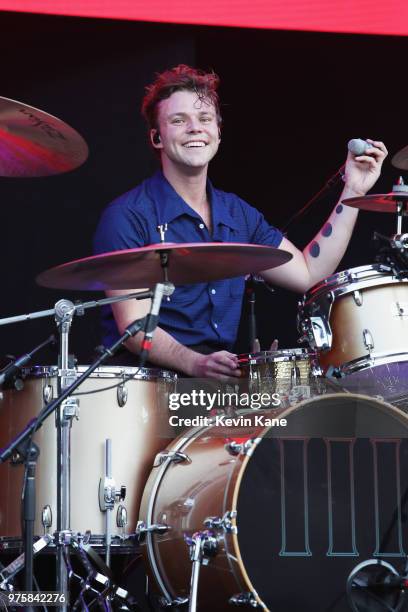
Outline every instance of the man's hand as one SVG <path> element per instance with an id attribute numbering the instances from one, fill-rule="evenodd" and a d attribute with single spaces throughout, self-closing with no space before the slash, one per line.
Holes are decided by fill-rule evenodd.
<path id="1" fill-rule="evenodd" d="M 357 196 L 364 196 L 374 185 L 380 175 L 382 164 L 388 153 L 384 144 L 380 141 L 376 141 L 369 139 L 365 140 L 372 146 L 366 150 L 365 154 L 360 156 L 355 157 L 350 151 L 348 154 L 345 170 L 345 179 L 346 187 Z"/>
<path id="2" fill-rule="evenodd" d="M 213 378 L 225 382 L 234 377 L 240 377 L 241 373 L 238 367 L 238 356 L 227 351 L 220 351 L 207 355 L 196 354 L 191 368 L 190 375 L 196 378 Z"/>

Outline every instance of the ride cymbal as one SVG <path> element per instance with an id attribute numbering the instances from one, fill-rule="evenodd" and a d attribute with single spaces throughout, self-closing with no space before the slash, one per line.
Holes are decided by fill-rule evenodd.
<path id="1" fill-rule="evenodd" d="M 50 269 L 41 273 L 36 279 L 38 284 L 48 288 L 84 290 L 131 289 L 151 287 L 155 284 L 164 280 L 164 276 L 160 254 L 168 256 L 168 280 L 176 285 L 208 282 L 245 275 L 276 267 L 289 261 L 293 257 L 289 252 L 268 246 L 234 243 L 160 243 L 138 248 L 112 252 L 73 261 Z"/>
<path id="2" fill-rule="evenodd" d="M 82 137 L 71 127 L 59 119 L 45 112 L 17 101 L 0 97 L 0 176 L 11 177 L 37 177 L 55 175 L 72 170 L 80 166 L 88 157 L 88 146 Z"/>

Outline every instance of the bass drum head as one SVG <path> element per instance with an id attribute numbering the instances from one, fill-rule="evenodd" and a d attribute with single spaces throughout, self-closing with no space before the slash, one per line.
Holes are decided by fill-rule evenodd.
<path id="1" fill-rule="evenodd" d="M 257 442 L 252 454 L 246 458 L 236 490 L 237 523 L 238 527 L 237 546 L 249 591 L 258 595 L 260 601 L 273 612 L 346 612 L 354 609 L 360 612 L 393 609 L 400 595 L 393 597 L 382 586 L 381 572 L 373 572 L 374 579 L 361 577 L 355 570 L 363 561 L 372 560 L 371 565 L 381 562 L 390 564 L 397 573 L 403 573 L 408 549 L 408 533 L 406 527 L 408 508 L 408 418 L 395 408 L 379 400 L 362 395 L 336 394 L 313 399 L 286 410 L 278 416 L 287 419 L 287 428 L 269 428 Z M 369 582 L 380 583 L 376 591 Z M 347 595 L 348 579 L 351 585 L 349 599 Z"/>

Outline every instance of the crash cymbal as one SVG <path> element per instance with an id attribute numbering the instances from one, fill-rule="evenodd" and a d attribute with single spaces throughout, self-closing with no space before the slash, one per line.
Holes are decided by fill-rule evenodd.
<path id="1" fill-rule="evenodd" d="M 349 206 L 369 211 L 381 212 L 396 213 L 397 207 L 397 202 L 402 202 L 405 215 L 407 208 L 408 196 L 408 192 L 404 191 L 394 191 L 386 194 L 374 194 L 365 196 L 350 198 L 341 201 L 343 204 Z"/>
<path id="2" fill-rule="evenodd" d="M 395 167 L 399 169 L 406 170 L 408 170 L 408 145 L 394 155 L 391 160 L 391 164 Z"/>
<path id="3" fill-rule="evenodd" d="M 36 177 L 53 175 L 69 171 L 81 165 L 88 158 L 88 147 L 82 137 L 72 128 L 59 119 L 38 109 L 16 101 L 0 97 L 0 176 L 15 177 Z"/>
<path id="4" fill-rule="evenodd" d="M 175 285 L 208 282 L 245 275 L 276 267 L 289 261 L 293 257 L 289 252 L 268 246 L 234 243 L 161 243 L 138 248 L 102 254 L 70 262 L 50 269 L 40 274 L 36 279 L 37 283 L 45 287 L 63 289 L 86 290 L 133 289 L 150 287 L 164 279 L 161 264 L 160 252 L 168 252 L 168 280 Z"/>

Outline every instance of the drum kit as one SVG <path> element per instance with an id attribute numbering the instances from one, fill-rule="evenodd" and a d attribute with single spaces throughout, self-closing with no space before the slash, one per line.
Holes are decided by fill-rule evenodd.
<path id="1" fill-rule="evenodd" d="M 176 438 L 169 422 L 169 397 L 180 381 L 174 372 L 144 367 L 164 295 L 171 295 L 175 285 L 224 279 L 267 270 L 290 260 L 291 254 L 271 247 L 231 243 L 159 244 L 75 260 L 41 273 L 36 279 L 41 286 L 71 290 L 153 289 L 79 304 L 62 299 L 50 310 L 0 319 L 0 325 L 53 316 L 59 332 L 59 361 L 55 367 L 26 367 L 37 348 L 0 371 L 0 481 L 0 553 L 19 554 L 9 565 L 0 565 L 0 595 L 14 592 L 18 573 L 24 569 L 24 591 L 33 591 L 33 557 L 46 549 L 56 554 L 56 591 L 71 595 L 71 603 L 62 603 L 61 609 L 144 609 L 115 579 L 111 570 L 111 555 L 143 555 L 152 609 L 225 610 L 238 605 L 279 612 L 402 609 L 407 571 L 395 569 L 388 560 L 406 562 L 407 539 L 404 529 L 408 491 L 408 420 L 404 411 L 408 402 L 408 234 L 402 234 L 402 219 L 407 215 L 408 189 L 400 180 L 391 193 L 344 200 L 344 205 L 396 214 L 397 233 L 390 238 L 377 234 L 381 247 L 375 263 L 334 274 L 310 289 L 299 304 L 298 329 L 308 348 L 262 351 L 239 356 L 241 374 L 251 393 L 276 392 L 283 398 L 280 407 L 265 411 L 288 422 L 284 433 L 259 425 L 232 428 L 211 423 L 188 429 Z M 0 98 L 0 173 L 4 176 L 44 176 L 74 169 L 86 160 L 88 148 L 78 133 L 55 117 L 17 102 Z M 69 335 L 74 316 L 92 308 L 124 299 L 152 299 L 150 314 L 129 326 L 121 338 L 89 367 L 75 366 L 69 360 Z M 102 365 L 127 339 L 141 330 L 146 335 L 139 368 Z M 393 157 L 394 166 L 408 170 L 408 147 Z M 71 562 L 78 557 L 87 575 L 82 579 Z M 24 493 L 20 517 L 21 489 Z"/>

